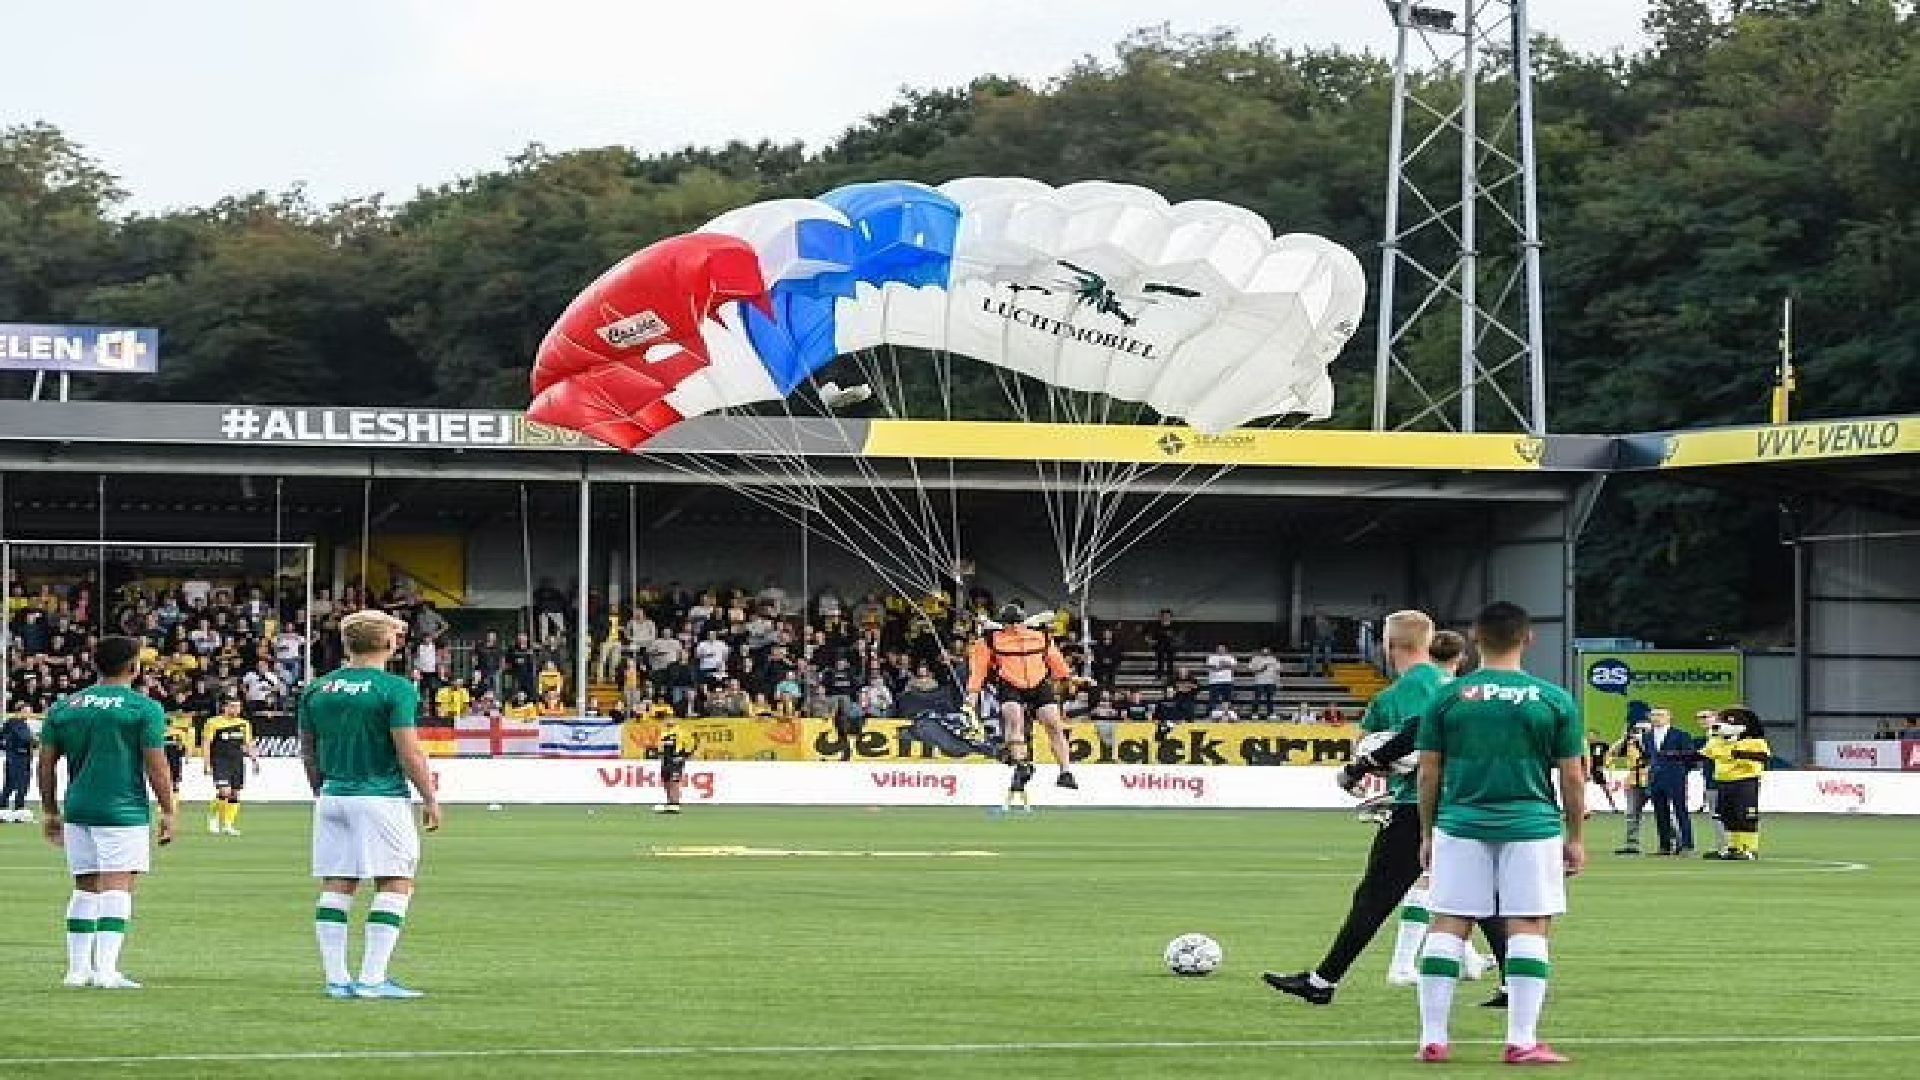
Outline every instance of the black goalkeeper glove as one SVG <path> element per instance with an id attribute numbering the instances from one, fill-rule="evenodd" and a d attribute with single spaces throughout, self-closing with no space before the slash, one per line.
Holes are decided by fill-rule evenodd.
<path id="1" fill-rule="evenodd" d="M 1342 766 L 1339 771 L 1338 783 L 1342 790 L 1354 798 L 1364 797 L 1361 787 L 1370 771 L 1361 762 L 1357 761 Z"/>

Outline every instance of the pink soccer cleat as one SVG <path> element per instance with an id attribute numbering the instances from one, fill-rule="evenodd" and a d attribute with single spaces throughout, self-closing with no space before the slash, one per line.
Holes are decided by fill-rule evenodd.
<path id="1" fill-rule="evenodd" d="M 1424 1044 L 1418 1053 L 1417 1060 L 1423 1063 L 1446 1063 L 1450 1061 L 1450 1048 L 1448 1044 L 1440 1043 Z"/>
<path id="2" fill-rule="evenodd" d="M 1570 1061 L 1568 1057 L 1557 1052 L 1544 1042 L 1528 1047 L 1507 1046 L 1503 1058 L 1504 1063 L 1510 1065 L 1549 1065 L 1564 1064 Z"/>

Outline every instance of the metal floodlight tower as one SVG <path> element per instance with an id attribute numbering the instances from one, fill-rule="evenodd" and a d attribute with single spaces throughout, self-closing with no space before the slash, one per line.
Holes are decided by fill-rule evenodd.
<path id="1" fill-rule="evenodd" d="M 1458 431 L 1516 430 L 1539 436 L 1547 431 L 1539 234 L 1533 125 L 1532 62 L 1525 0 L 1385 0 L 1397 30 L 1384 235 L 1379 290 L 1373 428 L 1383 430 L 1439 425 Z M 1437 371 L 1430 357 L 1436 342 L 1458 333 L 1458 373 Z M 1423 346 L 1429 359 L 1423 366 L 1413 356 Z"/>

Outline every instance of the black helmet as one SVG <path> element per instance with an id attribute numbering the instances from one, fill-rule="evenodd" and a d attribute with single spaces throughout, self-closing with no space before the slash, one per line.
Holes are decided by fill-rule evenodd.
<path id="1" fill-rule="evenodd" d="M 1017 601 L 1004 604 L 999 613 L 999 621 L 1005 625 L 1014 625 L 1024 622 L 1026 615 L 1023 606 Z"/>

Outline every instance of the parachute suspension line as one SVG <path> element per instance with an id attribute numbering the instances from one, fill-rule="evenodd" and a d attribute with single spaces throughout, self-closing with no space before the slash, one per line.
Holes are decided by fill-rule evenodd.
<path id="1" fill-rule="evenodd" d="M 1190 502 L 1238 467 L 1230 463 L 1214 466 L 1212 472 L 1189 490 L 1179 495 L 1177 500 L 1149 523 L 1138 529 L 1134 527 L 1157 503 L 1168 497 L 1165 493 L 1158 494 L 1123 526 L 1119 535 L 1133 537 L 1118 546 L 1107 545 L 1097 563 L 1089 572 L 1089 578 L 1103 572 L 1145 538 L 1174 516 Z M 1298 430 L 1311 420 L 1304 416 L 1291 422 L 1278 417 L 1266 425 L 1266 430 Z M 1188 465 L 1173 482 L 1179 483 L 1198 466 Z"/>
<path id="2" fill-rule="evenodd" d="M 868 565 L 887 589 L 913 599 L 935 591 L 946 574 L 929 556 L 914 557 L 942 546 L 926 532 L 926 515 L 913 515 L 885 480 L 857 452 L 848 456 L 879 506 L 864 503 L 848 490 L 847 478 L 827 476 L 811 465 L 795 446 L 791 455 L 742 456 L 730 467 L 702 455 L 659 455 L 676 470 L 734 488 L 758 505 L 816 533 Z M 781 441 L 760 415 L 734 410 L 735 418 L 754 428 L 773 446 Z M 827 409 L 825 414 L 850 449 L 858 449 L 842 419 Z M 758 476 L 765 485 L 741 483 L 741 464 Z M 785 399 L 781 404 L 789 420 L 797 420 Z M 919 526 L 921 535 L 911 536 L 901 526 Z M 876 521 L 890 527 L 880 536 L 872 526 Z"/>
<path id="3" fill-rule="evenodd" d="M 906 562 L 882 562 L 871 550 L 898 551 L 900 546 L 874 534 L 858 515 L 843 512 L 854 508 L 841 503 L 826 504 L 820 500 L 791 494 L 792 487 L 801 486 L 756 468 L 765 486 L 746 479 L 703 455 L 659 455 L 656 459 L 681 472 L 728 486 L 744 497 L 795 524 L 808 528 L 867 563 L 890 589 L 903 580 L 911 584 L 923 579 L 918 567 Z M 869 542 L 864 546 L 855 537 L 857 532 Z M 844 526 L 848 521 L 858 527 L 851 530 Z"/>
<path id="4" fill-rule="evenodd" d="M 862 530 L 869 542 L 865 544 L 854 538 L 829 515 L 808 505 L 804 499 L 796 503 L 768 496 L 767 490 L 740 483 L 736 477 L 726 484 L 743 496 L 803 529 L 812 531 L 866 565 L 885 589 L 908 600 L 912 608 L 932 633 L 939 648 L 936 659 L 947 671 L 949 678 L 957 680 L 958 673 L 936 626 L 918 603 L 911 603 L 914 596 L 924 596 L 933 591 L 924 568 L 907 563 L 885 561 L 874 553 L 885 550 L 898 550 L 897 546 L 881 543 L 869 530 Z M 716 460 L 705 459 L 703 455 L 661 455 L 655 459 L 681 472 L 722 482 L 727 476 Z M 686 462 L 698 460 L 698 466 Z"/>
<path id="5" fill-rule="evenodd" d="M 922 521 L 922 532 L 931 540 L 937 537 L 941 544 L 940 556 L 950 568 L 957 564 L 958 554 L 953 538 L 943 532 L 938 515 L 920 472 L 919 460 L 915 457 L 909 457 L 905 460 L 914 480 L 914 489 Z M 899 408 L 905 409 L 908 401 L 908 390 L 901 371 L 895 346 L 888 344 L 884 346 Z M 952 574 L 950 569 L 942 577 L 943 582 Z M 906 418 L 896 414 L 896 418 Z"/>
<path id="6" fill-rule="evenodd" d="M 897 520 L 913 526 L 913 535 L 898 529 L 900 543 L 926 551 L 928 562 L 952 562 L 952 541 L 944 532 L 927 494 L 917 457 L 903 458 L 912 479 L 914 507 L 910 510 L 903 499 L 881 481 L 877 469 L 854 446 L 851 460 L 878 496 L 890 506 Z M 876 349 L 852 354 L 875 391 L 876 398 L 891 419 L 905 419 L 905 388 L 898 376 L 897 362 L 891 372 L 880 367 Z M 845 438 L 845 421 L 829 407 L 826 412 Z M 936 579 L 944 581 L 946 574 L 935 572 Z"/>
<path id="7" fill-rule="evenodd" d="M 898 529 L 898 543 L 937 552 L 937 557 L 952 563 L 953 540 L 944 535 L 925 490 L 916 459 L 906 458 L 908 470 L 913 474 L 917 514 L 884 482 L 861 454 L 840 413 L 830 406 L 822 408 L 822 414 L 833 426 L 852 452 L 848 458 L 866 481 L 876 500 L 885 503 L 882 513 L 888 521 L 908 522 L 918 527 L 913 535 Z M 897 360 L 884 367 L 877 350 L 871 349 L 846 353 L 872 391 L 883 413 L 894 419 L 908 419 L 905 383 L 900 374 Z M 795 477 L 837 492 L 844 480 L 824 477 L 796 454 Z M 788 399 L 779 402 L 789 419 L 796 419 Z M 809 374 L 808 382 L 817 396 L 821 391 L 817 378 Z"/>
<path id="8" fill-rule="evenodd" d="M 959 490 L 956 461 L 951 455 L 946 459 L 948 528 L 946 535 L 950 543 L 951 562 L 949 569 L 955 608 L 961 607 L 964 602 L 964 550 L 961 538 L 959 507 Z M 936 386 L 940 399 L 942 420 L 950 422 L 954 421 L 953 396 L 952 354 L 945 349 L 933 350 Z M 945 316 L 950 322 L 951 314 L 950 308 Z"/>
<path id="9" fill-rule="evenodd" d="M 789 453 L 768 456 L 775 472 L 757 463 L 756 459 L 743 455 L 738 461 L 753 465 L 772 493 L 757 499 L 764 506 L 769 498 L 805 508 L 838 527 L 842 520 L 853 522 L 874 544 L 906 557 L 932 543 L 924 532 L 917 538 L 902 531 L 901 524 L 923 525 L 924 518 L 912 514 L 862 455 L 843 419 L 828 408 L 822 411 L 851 453 L 844 459 L 852 463 L 878 506 L 863 505 L 848 488 L 848 477 L 828 477 L 810 463 L 796 444 Z M 732 415 L 752 426 L 770 445 L 781 446 L 781 437 L 753 412 L 736 412 Z M 726 484 L 736 474 L 715 463 L 707 463 L 707 477 Z M 876 520 L 889 527 L 887 537 L 876 536 L 867 524 Z M 779 403 L 789 422 L 800 422 L 786 398 Z M 828 538 L 843 547 L 853 542 L 843 529 L 842 535 Z M 928 576 L 925 568 L 914 566 L 912 576 L 917 580 Z"/>
<path id="10" fill-rule="evenodd" d="M 703 455 L 661 455 L 657 458 L 683 472 L 741 490 L 760 505 L 772 509 L 776 503 L 804 509 L 841 532 L 838 536 L 829 535 L 824 528 L 815 531 L 843 547 L 855 543 L 841 526 L 843 520 L 857 526 L 874 544 L 892 552 L 909 553 L 915 549 L 895 530 L 885 538 L 875 536 L 867 525 L 872 507 L 863 506 L 842 488 L 841 482 L 830 482 L 807 462 L 796 444 L 790 454 L 740 455 L 731 469 Z M 753 413 L 736 413 L 734 418 L 752 427 L 770 445 L 781 446 L 782 438 Z M 764 481 L 764 489 L 751 491 L 737 482 L 740 464 L 748 467 Z M 868 487 L 886 498 L 893 498 L 874 475 L 868 478 Z M 854 447 L 843 426 L 834 418 L 845 444 Z M 858 454 L 849 456 L 856 464 L 864 464 Z M 699 467 L 681 465 L 681 456 Z M 789 421 L 797 419 L 786 409 Z"/>
<path id="11" fill-rule="evenodd" d="M 1109 482 L 1116 465 L 1084 457 L 1073 464 L 1071 478 L 1065 465 L 1055 465 L 1050 482 L 1063 520 L 1069 522 L 1059 539 L 1062 584 L 1069 598 L 1086 593 L 1090 583 L 1084 577 L 1084 565 L 1089 551 L 1097 545 L 1110 491 Z M 1074 391 L 1046 384 L 1049 416 L 1052 421 L 1084 426 L 1102 421 L 1111 416 L 1110 401 L 1103 395 Z"/>
<path id="12" fill-rule="evenodd" d="M 1036 458 L 1034 462 L 1044 509 L 1047 514 L 1059 564 L 1064 567 L 1071 559 L 1066 498 L 1060 478 L 1060 464 Z M 1018 418 L 1025 423 L 1035 423 L 1034 411 L 1027 397 L 1026 376 L 996 368 L 999 384 Z M 1050 400 L 1048 420 L 1054 419 Z M 1049 474 L 1050 465 L 1054 473 Z"/>
<path id="13" fill-rule="evenodd" d="M 1199 466 L 1187 465 L 1165 484 L 1165 489 L 1145 498 L 1117 525 L 1109 524 L 1099 544 L 1089 547 L 1078 569 L 1088 584 L 1115 561 L 1150 535 L 1209 485 L 1234 468 L 1230 465 L 1215 466 L 1215 472 L 1189 490 L 1179 493 L 1179 487 Z M 1118 518 L 1121 512 L 1121 503 L 1116 499 L 1112 516 Z M 1170 499 L 1176 499 L 1171 506 L 1160 507 Z"/>

